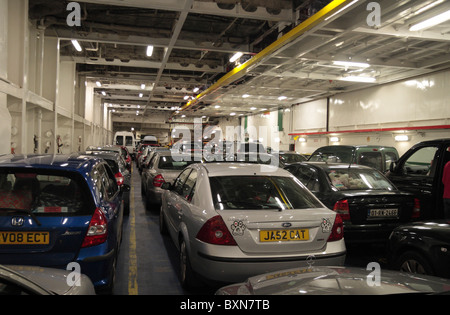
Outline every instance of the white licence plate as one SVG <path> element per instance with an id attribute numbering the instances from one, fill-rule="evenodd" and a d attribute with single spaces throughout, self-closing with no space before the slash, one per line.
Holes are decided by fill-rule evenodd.
<path id="1" fill-rule="evenodd" d="M 374 218 L 394 218 L 398 217 L 398 209 L 394 208 L 390 209 L 370 209 L 369 213 L 369 217 Z"/>

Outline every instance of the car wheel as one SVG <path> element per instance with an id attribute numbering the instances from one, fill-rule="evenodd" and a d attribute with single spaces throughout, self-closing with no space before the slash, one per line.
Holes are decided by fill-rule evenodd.
<path id="1" fill-rule="evenodd" d="M 180 245 L 180 251 L 179 255 L 180 259 L 180 280 L 182 288 L 187 289 L 185 290 L 192 289 L 194 286 L 194 273 L 191 267 L 186 245 L 184 239 L 182 239 Z"/>
<path id="2" fill-rule="evenodd" d="M 397 263 L 398 268 L 397 269 L 403 272 L 407 272 L 412 273 L 428 275 L 433 275 L 434 273 L 432 268 L 425 257 L 419 253 L 414 251 L 408 251 L 401 255 Z"/>

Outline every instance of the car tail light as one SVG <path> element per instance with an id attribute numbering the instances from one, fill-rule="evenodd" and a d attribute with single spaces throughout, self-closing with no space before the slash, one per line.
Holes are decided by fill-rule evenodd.
<path id="1" fill-rule="evenodd" d="M 154 177 L 153 182 L 153 186 L 156 187 L 161 187 L 164 182 L 165 184 L 165 180 L 164 177 L 160 174 L 158 174 L 158 175 Z"/>
<path id="2" fill-rule="evenodd" d="M 348 200 L 340 200 L 335 203 L 333 210 L 339 214 L 340 214 L 342 220 L 350 220 L 350 216 Z"/>
<path id="3" fill-rule="evenodd" d="M 418 198 L 414 198 L 414 205 L 412 214 L 411 218 L 415 219 L 420 218 L 420 202 Z"/>
<path id="4" fill-rule="evenodd" d="M 124 183 L 124 177 L 121 172 L 118 172 L 114 175 L 118 186 L 122 186 Z"/>
<path id="5" fill-rule="evenodd" d="M 328 242 L 332 242 L 337 241 L 342 239 L 344 234 L 344 230 L 343 221 L 340 214 L 337 213 L 336 216 L 332 229 L 331 233 L 327 241 Z"/>
<path id="6" fill-rule="evenodd" d="M 98 245 L 104 243 L 107 239 L 107 221 L 105 217 L 100 208 L 97 208 L 94 213 L 90 222 L 87 233 L 83 241 L 82 246 L 83 248 Z"/>
<path id="7" fill-rule="evenodd" d="M 195 238 L 199 239 L 199 240 L 210 244 L 219 245 L 233 245 L 233 246 L 237 245 L 233 237 L 229 231 L 223 220 L 221 216 L 215 216 L 207 221 L 202 227 Z"/>

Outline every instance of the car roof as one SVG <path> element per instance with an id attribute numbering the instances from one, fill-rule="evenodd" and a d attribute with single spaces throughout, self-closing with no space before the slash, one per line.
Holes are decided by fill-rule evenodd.
<path id="1" fill-rule="evenodd" d="M 359 164 L 339 163 L 316 162 L 308 162 L 304 161 L 306 162 L 298 162 L 290 164 L 290 166 L 295 165 L 311 165 L 324 170 L 331 169 L 337 170 L 338 169 L 349 169 L 347 168 L 356 169 L 360 169 L 364 170 L 373 169 L 373 168 L 368 166 Z"/>
<path id="2" fill-rule="evenodd" d="M 246 176 L 250 175 L 263 176 L 283 176 L 288 177 L 293 176 L 289 172 L 283 169 L 276 166 L 262 164 L 250 163 L 228 162 L 213 162 L 209 163 L 204 163 L 200 164 L 206 169 L 210 177 L 221 176 L 237 176 L 242 175 Z M 192 164 L 194 165 L 200 165 L 199 164 Z"/>
<path id="3" fill-rule="evenodd" d="M 96 156 L 100 158 L 108 159 L 112 159 L 119 160 L 122 154 L 116 151 L 95 151 L 97 150 L 89 151 L 90 150 L 87 151 L 79 152 L 80 157 L 85 155 L 88 156 Z"/>
<path id="4" fill-rule="evenodd" d="M 93 166 L 102 160 L 94 156 L 90 156 L 75 154 L 70 154 L 64 155 L 60 154 L 56 155 L 50 154 L 17 155 L 7 154 L 9 155 L 0 155 L 0 167 L 26 167 L 67 170 L 72 171 L 80 171 L 81 168 L 91 170 Z"/>
<path id="5" fill-rule="evenodd" d="M 318 168 L 324 169 L 349 169 L 347 168 L 356 169 L 371 169 L 373 168 L 363 165 L 359 164 L 339 163 L 316 162 L 310 162 L 304 161 L 306 162 L 298 162 L 290 164 L 289 166 L 302 165 L 309 165 L 314 166 Z"/>

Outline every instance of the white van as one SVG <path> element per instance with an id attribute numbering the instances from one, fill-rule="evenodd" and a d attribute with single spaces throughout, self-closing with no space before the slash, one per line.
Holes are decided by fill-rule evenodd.
<path id="1" fill-rule="evenodd" d="M 135 138 L 133 133 L 129 131 L 120 131 L 115 133 L 114 140 L 113 144 L 116 145 L 125 146 L 128 150 L 131 156 L 135 154 Z"/>

